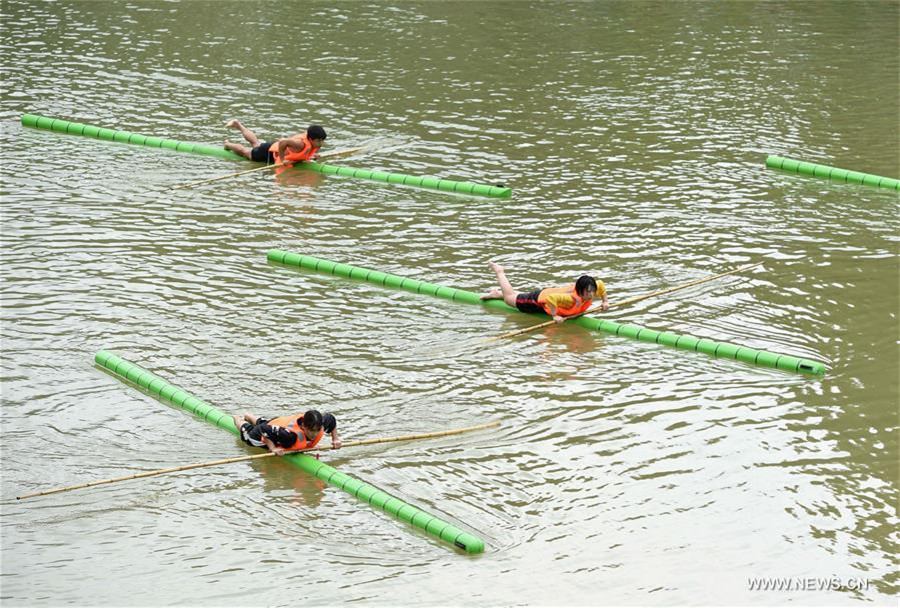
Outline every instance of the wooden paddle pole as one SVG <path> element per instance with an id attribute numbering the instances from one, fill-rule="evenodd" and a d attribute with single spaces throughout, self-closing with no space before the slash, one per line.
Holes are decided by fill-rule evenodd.
<path id="1" fill-rule="evenodd" d="M 347 155 L 352 154 L 364 149 L 366 146 L 360 146 L 358 147 L 352 148 L 323 153 L 318 156 L 321 159 L 333 158 Z"/>
<path id="2" fill-rule="evenodd" d="M 283 164 L 279 163 L 277 164 L 267 165 L 265 166 L 225 175 L 203 180 L 173 186 L 168 189 L 172 190 L 183 189 L 230 178 L 258 171 L 272 169 L 283 166 Z"/>
<path id="3" fill-rule="evenodd" d="M 285 166 L 282 162 L 274 164 L 225 175 L 189 183 L 173 186 L 169 189 L 175 190 L 188 188 L 229 178 L 239 176 L 258 171 L 273 169 L 279 167 Z M 331 158 L 351 154 L 363 149 L 363 147 L 357 147 L 348 149 L 324 153 L 319 155 L 320 159 Z"/>
<path id="4" fill-rule="evenodd" d="M 647 294 L 630 298 L 609 304 L 609 308 L 625 306 L 645 299 L 670 293 L 714 280 L 754 268 L 763 264 L 763 262 L 760 262 L 748 265 L 726 272 L 696 280 Z M 499 336 L 486 338 L 489 342 L 515 336 L 534 331 L 538 329 L 550 326 L 556 323 L 552 320 L 543 323 L 506 333 Z M 597 305 L 580 314 L 569 318 L 574 318 L 600 310 L 601 306 Z"/>
<path id="5" fill-rule="evenodd" d="M 26 494 L 15 498 L 18 500 L 58 493 L 130 480 L 189 470 L 271 457 L 277 455 L 271 451 L 265 453 L 231 458 L 150 471 L 63 487 Z M 474 426 L 437 432 L 382 438 L 377 438 L 347 442 L 343 444 L 341 448 L 424 439 L 436 438 L 466 433 L 500 426 L 500 420 Z M 287 453 L 294 453 L 336 448 L 332 447 L 325 448 L 316 447 Z"/>
<path id="6" fill-rule="evenodd" d="M 192 469 L 238 462 L 267 457 L 276 455 L 270 451 L 266 453 L 232 458 L 203 463 L 187 465 L 139 473 L 118 477 L 100 480 L 69 486 L 31 493 L 16 497 L 17 500 L 58 493 L 85 488 L 141 478 L 188 470 Z"/>
<path id="7" fill-rule="evenodd" d="M 417 434 L 384 438 L 375 438 L 371 439 L 354 441 L 343 444 L 342 448 L 395 442 L 436 438 L 472 432 L 500 426 L 500 420 L 474 426 L 422 434 Z"/>

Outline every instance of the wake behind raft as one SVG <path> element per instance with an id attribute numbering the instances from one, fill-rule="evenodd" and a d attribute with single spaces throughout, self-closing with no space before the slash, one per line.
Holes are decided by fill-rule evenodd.
<path id="1" fill-rule="evenodd" d="M 108 141 L 153 147 L 217 157 L 232 160 L 245 160 L 242 156 L 220 147 L 144 135 L 31 114 L 25 114 L 20 118 L 23 126 L 88 137 Z M 335 175 L 381 182 L 469 195 L 499 198 L 511 198 L 512 189 L 505 186 L 487 185 L 470 182 L 409 175 L 311 162 L 303 162 L 295 166 L 327 175 Z"/>

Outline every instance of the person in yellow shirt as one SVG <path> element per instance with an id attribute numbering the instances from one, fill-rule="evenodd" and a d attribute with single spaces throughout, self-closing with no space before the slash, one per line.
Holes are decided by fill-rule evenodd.
<path id="1" fill-rule="evenodd" d="M 526 313 L 546 313 L 558 323 L 562 323 L 567 318 L 580 315 L 590 308 L 595 298 L 600 298 L 601 310 L 606 311 L 609 307 L 605 286 L 602 281 L 598 281 L 587 275 L 580 276 L 576 282 L 562 287 L 540 289 L 529 292 L 520 293 L 513 289 L 506 276 L 504 267 L 490 261 L 490 268 L 496 273 L 501 289 L 494 289 L 481 297 L 482 300 L 501 299 L 508 305 Z"/>

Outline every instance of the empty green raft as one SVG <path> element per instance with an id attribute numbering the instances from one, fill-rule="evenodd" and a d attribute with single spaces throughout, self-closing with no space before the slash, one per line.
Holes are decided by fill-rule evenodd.
<path id="1" fill-rule="evenodd" d="M 823 375 L 826 371 L 826 366 L 820 362 L 692 336 L 658 331 L 639 326 L 583 316 L 569 321 L 592 330 L 601 331 L 621 336 L 740 361 L 766 367 L 813 375 Z M 519 312 L 500 300 L 481 300 L 478 294 L 463 290 L 325 260 L 310 256 L 273 249 L 266 254 L 269 261 L 390 287 L 451 300 Z"/>
<path id="2" fill-rule="evenodd" d="M 221 147 L 136 134 L 126 131 L 116 130 L 30 114 L 25 114 L 20 118 L 23 126 L 76 135 L 80 135 L 108 141 L 159 148 L 218 157 L 233 160 L 246 160 L 245 158 Z M 433 177 L 424 177 L 311 162 L 297 164 L 303 168 L 327 175 L 335 175 L 393 184 L 437 190 L 462 194 L 500 198 L 510 198 L 513 190 L 507 186 L 478 184 L 472 182 L 441 179 Z"/>
<path id="3" fill-rule="evenodd" d="M 797 160 L 776 155 L 769 155 L 766 160 L 767 167 L 833 180 L 895 190 L 900 190 L 900 180 L 892 178 L 838 168 Z"/>
<path id="4" fill-rule="evenodd" d="M 311 456 L 304 454 L 287 454 L 282 459 L 306 472 L 401 520 L 421 529 L 430 535 L 472 554 L 482 553 L 486 547 L 483 540 L 463 530 L 364 482 L 343 473 Z M 140 387 L 160 399 L 185 410 L 216 426 L 236 435 L 238 431 L 234 424 L 232 417 L 150 372 L 108 351 L 100 351 L 95 356 L 96 363 L 119 377 Z"/>

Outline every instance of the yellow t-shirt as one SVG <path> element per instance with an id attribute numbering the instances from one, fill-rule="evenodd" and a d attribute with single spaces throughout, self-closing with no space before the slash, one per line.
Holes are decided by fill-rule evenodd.
<path id="1" fill-rule="evenodd" d="M 573 296 L 575 284 L 573 283 L 560 288 L 551 288 L 542 290 L 538 298 L 538 302 L 545 310 L 550 315 L 548 304 L 552 304 L 556 310 L 565 309 L 569 309 L 575 306 L 576 302 Z M 603 299 L 606 295 L 605 284 L 601 281 L 597 279 L 597 291 L 594 299 Z"/>

